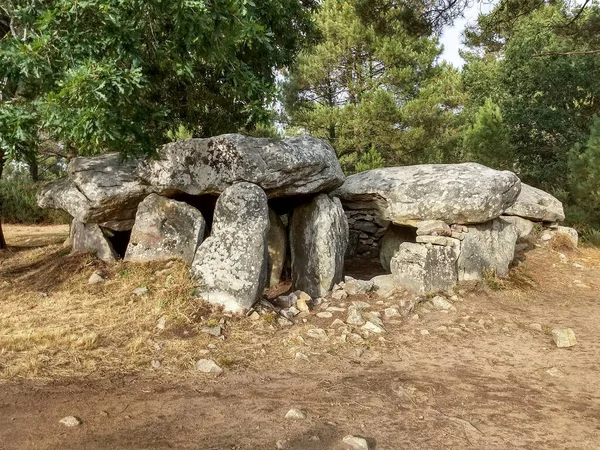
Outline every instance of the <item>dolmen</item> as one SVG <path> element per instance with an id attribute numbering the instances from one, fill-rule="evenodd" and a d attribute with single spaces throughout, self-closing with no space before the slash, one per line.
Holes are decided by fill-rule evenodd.
<path id="1" fill-rule="evenodd" d="M 574 230 L 557 227 L 564 218 L 562 204 L 551 195 L 522 183 L 513 172 L 495 170 L 474 163 L 396 167 L 372 170 L 345 177 L 332 147 L 322 140 L 306 136 L 293 137 L 280 140 L 229 134 L 205 139 L 190 139 L 162 146 L 155 158 L 122 160 L 117 154 L 74 158 L 68 166 L 67 177 L 45 185 L 37 195 L 40 207 L 66 210 L 73 218 L 69 242 L 74 252 L 89 251 L 105 262 L 127 261 L 142 262 L 179 258 L 188 263 L 198 297 L 236 313 L 246 310 L 262 297 L 265 287 L 277 285 L 284 275 L 291 278 L 293 288 L 314 297 L 324 296 L 344 280 L 344 260 L 349 257 L 378 258 L 395 282 L 420 294 L 450 290 L 459 280 L 480 280 L 487 271 L 505 277 L 514 258 L 517 241 L 531 233 L 538 224 L 553 232 L 568 231 L 576 241 Z"/>
<path id="2" fill-rule="evenodd" d="M 536 227 L 540 230 L 547 229 L 547 236 L 560 232 L 569 235 L 577 246 L 577 234 L 575 230 L 557 225 L 565 218 L 562 203 L 548 193 L 522 183 L 513 172 L 494 170 L 476 163 L 422 165 L 376 169 L 349 176 L 343 185 L 331 194 L 340 198 L 349 220 L 350 236 L 350 255 L 362 254 L 371 257 L 378 254 L 383 267 L 392 274 L 397 283 L 420 294 L 449 291 L 458 281 L 480 280 L 487 274 L 506 277 L 514 258 L 517 241 L 528 237 Z"/>

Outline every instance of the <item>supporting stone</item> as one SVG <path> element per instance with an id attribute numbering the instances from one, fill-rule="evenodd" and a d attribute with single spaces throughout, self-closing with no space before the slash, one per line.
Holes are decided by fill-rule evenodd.
<path id="1" fill-rule="evenodd" d="M 144 262 L 169 259 L 178 257 L 189 263 L 193 261 L 196 250 L 204 238 L 205 226 L 205 221 L 199 210 L 185 203 L 166 198 L 152 193 L 140 203 L 125 256 L 126 261 Z"/>
<path id="2" fill-rule="evenodd" d="M 469 226 L 469 230 L 461 244 L 461 251 L 458 263 L 459 280 L 482 280 L 484 271 L 492 271 L 501 277 L 506 277 L 509 272 L 509 266 L 514 258 L 515 246 L 518 236 L 517 230 L 513 224 L 501 218 L 479 225 Z"/>
<path id="3" fill-rule="evenodd" d="M 420 295 L 448 291 L 454 286 L 458 278 L 457 265 L 458 251 L 455 247 L 412 243 L 405 242 L 401 244 L 398 251 L 392 259 L 390 264 L 392 273 L 395 277 L 399 285 L 408 288 Z"/>
<path id="4" fill-rule="evenodd" d="M 99 259 L 107 263 L 114 263 L 119 258 L 107 237 L 103 233 L 99 225 L 91 223 L 85 224 L 77 221 L 73 221 L 72 226 L 72 250 L 74 253 L 79 252 L 89 252 L 93 254 Z"/>
<path id="5" fill-rule="evenodd" d="M 268 236 L 268 252 L 269 256 L 268 265 L 268 285 L 269 287 L 277 285 L 280 282 L 282 273 L 286 258 L 288 243 L 287 232 L 286 228 L 278 214 L 270 208 L 269 213 L 269 220 L 270 226 Z"/>
<path id="6" fill-rule="evenodd" d="M 337 198 L 330 199 L 326 194 L 319 194 L 311 201 L 298 207 L 293 211 L 290 227 L 290 242 L 292 261 L 292 279 L 294 287 L 307 293 L 313 297 L 321 296 L 332 289 L 333 285 L 343 280 L 343 271 L 344 257 L 348 241 L 348 223 L 340 202 Z"/>
<path id="7" fill-rule="evenodd" d="M 379 256 L 380 262 L 384 270 L 388 272 L 391 270 L 390 265 L 391 260 L 398 251 L 402 243 L 407 242 L 415 242 L 416 236 L 416 229 L 411 227 L 406 227 L 390 224 L 385 234 L 380 242 L 380 252 Z"/>
<path id="8" fill-rule="evenodd" d="M 211 235 L 198 248 L 191 269 L 192 278 L 198 282 L 197 296 L 212 303 L 223 305 L 226 311 L 239 312 L 250 307 L 260 298 L 266 284 L 268 255 L 267 246 L 267 239 L 269 227 L 269 215 L 266 195 L 261 188 L 253 184 L 244 182 L 236 184 L 224 190 L 216 204 Z"/>

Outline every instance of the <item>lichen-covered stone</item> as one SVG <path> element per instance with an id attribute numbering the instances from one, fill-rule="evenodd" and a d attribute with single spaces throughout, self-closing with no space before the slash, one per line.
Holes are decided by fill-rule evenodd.
<path id="1" fill-rule="evenodd" d="M 523 239 L 530 236 L 536 224 L 530 220 L 517 216 L 500 216 L 504 221 L 512 223 L 515 227 L 516 232 L 519 239 Z"/>
<path id="2" fill-rule="evenodd" d="M 152 193 L 140 203 L 137 212 L 135 222 L 125 256 L 126 261 L 142 262 L 169 259 L 177 257 L 182 259 L 188 263 L 192 262 L 196 251 L 203 239 L 206 225 L 203 217 L 199 210 L 185 203 L 166 198 Z"/>
<path id="3" fill-rule="evenodd" d="M 230 134 L 204 139 L 190 139 L 166 145 L 158 150 L 159 159 L 137 160 L 124 160 L 117 154 L 74 158 L 69 165 L 67 178 L 45 185 L 39 192 L 38 203 L 41 207 L 65 210 L 78 221 L 85 223 L 97 223 L 107 228 L 121 231 L 131 229 L 138 204 L 151 193 L 168 196 L 179 192 L 194 195 L 213 194 L 218 195 L 231 185 L 245 181 L 259 185 L 271 197 L 302 195 L 331 191 L 342 184 L 344 177 L 334 151 L 327 142 L 308 136 L 291 137 L 282 140 L 250 137 L 237 134 Z"/>
<path id="4" fill-rule="evenodd" d="M 515 247 L 518 236 L 517 230 L 513 224 L 501 218 L 490 222 L 477 225 L 469 226 L 469 230 L 461 244 L 461 250 L 458 262 L 459 280 L 482 280 L 484 271 L 492 271 L 501 277 L 506 277 L 509 272 L 509 267 L 514 258 Z"/>
<path id="5" fill-rule="evenodd" d="M 412 243 L 405 242 L 401 244 L 398 251 L 392 259 L 390 264 L 392 273 L 399 284 L 421 295 L 446 291 L 452 288 L 457 281 L 458 277 L 457 268 L 458 250 L 454 247 Z"/>
<path id="6" fill-rule="evenodd" d="M 348 223 L 340 202 L 337 198 L 330 199 L 326 194 L 319 194 L 310 201 L 296 208 L 293 212 L 290 225 L 290 244 L 292 260 L 292 279 L 294 287 L 308 293 L 312 297 L 324 296 L 337 283 L 343 281 L 343 273 L 344 257 L 348 241 Z"/>
<path id="7" fill-rule="evenodd" d="M 252 306 L 261 295 L 265 286 L 267 277 L 267 239 L 269 224 L 267 197 L 259 187 L 250 183 L 239 183 L 225 189 L 217 201 L 211 235 L 199 246 L 192 264 L 191 271 L 192 278 L 198 283 L 197 295 L 204 300 L 221 305 L 228 311 L 239 312 Z"/>
<path id="8" fill-rule="evenodd" d="M 520 181 L 514 173 L 506 171 L 497 171 L 475 163 L 442 165 L 425 165 L 383 168 L 362 172 L 348 177 L 342 186 L 331 194 L 341 198 L 346 209 L 355 210 L 377 210 L 381 218 L 398 224 L 413 225 L 418 221 L 429 220 L 440 220 L 450 224 L 457 223 L 465 224 L 486 222 L 497 217 L 507 208 L 514 203 L 520 190 Z"/>
<path id="9" fill-rule="evenodd" d="M 114 263 L 119 258 L 110 242 L 98 224 L 85 224 L 77 221 L 73 221 L 72 226 L 72 252 L 89 252 L 93 254 L 99 259 L 108 263 Z"/>
<path id="10" fill-rule="evenodd" d="M 268 252 L 269 256 L 268 265 L 268 285 L 269 287 L 277 285 L 280 281 L 283 268 L 286 260 L 288 239 L 287 236 L 287 230 L 278 214 L 273 210 L 269 210 L 269 218 L 270 226 L 268 236 Z"/>
<path id="11" fill-rule="evenodd" d="M 554 222 L 564 221 L 565 217 L 562 203 L 553 196 L 541 190 L 528 185 L 524 183 L 522 183 L 520 192 L 514 203 L 507 208 L 504 213 L 506 215 L 517 216 L 535 221 Z"/>
<path id="12" fill-rule="evenodd" d="M 387 229 L 385 234 L 380 241 L 380 248 L 379 259 L 382 266 L 385 271 L 390 272 L 390 261 L 397 252 L 401 244 L 405 242 L 415 242 L 416 238 L 416 233 L 414 228 L 399 226 L 390 224 Z"/>

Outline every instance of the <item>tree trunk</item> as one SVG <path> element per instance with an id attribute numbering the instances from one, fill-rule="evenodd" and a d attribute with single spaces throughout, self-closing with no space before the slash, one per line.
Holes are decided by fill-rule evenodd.
<path id="1" fill-rule="evenodd" d="M 4 238 L 2 227 L 2 209 L 3 199 L 1 195 L 0 196 L 0 249 L 6 249 L 7 247 L 6 242 Z M 4 166 L 4 153 L 1 149 L 0 152 L 0 182 L 1 180 L 2 174 Z"/>
<path id="2" fill-rule="evenodd" d="M 39 168 L 36 156 L 35 155 L 31 155 L 31 156 L 27 158 L 27 162 L 29 169 L 29 173 L 32 181 L 35 182 L 39 181 Z"/>

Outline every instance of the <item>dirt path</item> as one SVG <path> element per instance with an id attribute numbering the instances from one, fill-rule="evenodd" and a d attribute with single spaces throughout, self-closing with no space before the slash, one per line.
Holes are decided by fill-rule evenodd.
<path id="1" fill-rule="evenodd" d="M 454 303 L 458 311 L 447 314 L 423 308 L 417 311 L 420 317 L 387 322 L 388 334 L 359 346 L 323 346 L 307 343 L 303 351 L 308 359 L 289 356 L 275 360 L 268 348 L 286 345 L 290 328 L 278 330 L 264 339 L 268 350 L 245 350 L 257 363 L 234 365 L 215 378 L 188 371 L 181 374 L 142 370 L 134 374 L 104 373 L 84 378 L 56 379 L 52 381 L 11 380 L 0 383 L 0 449 L 276 449 L 276 441 L 285 441 L 285 449 L 340 449 L 341 438 L 350 433 L 368 438 L 371 449 L 600 449 L 600 252 L 594 249 L 568 255 L 569 263 L 561 263 L 558 254 L 539 248 L 526 254 L 507 289 L 497 292 L 466 292 Z M 550 329 L 559 326 L 573 327 L 579 344 L 571 349 L 557 349 L 551 340 Z M 307 419 L 300 421 L 284 420 L 285 413 L 293 407 L 306 411 Z M 68 429 L 58 421 L 69 414 L 82 418 L 83 425 Z M 542 325 L 542 332 L 529 327 L 534 322 Z M 324 326 L 312 315 L 311 323 Z M 376 297 L 368 299 L 376 308 Z"/>

